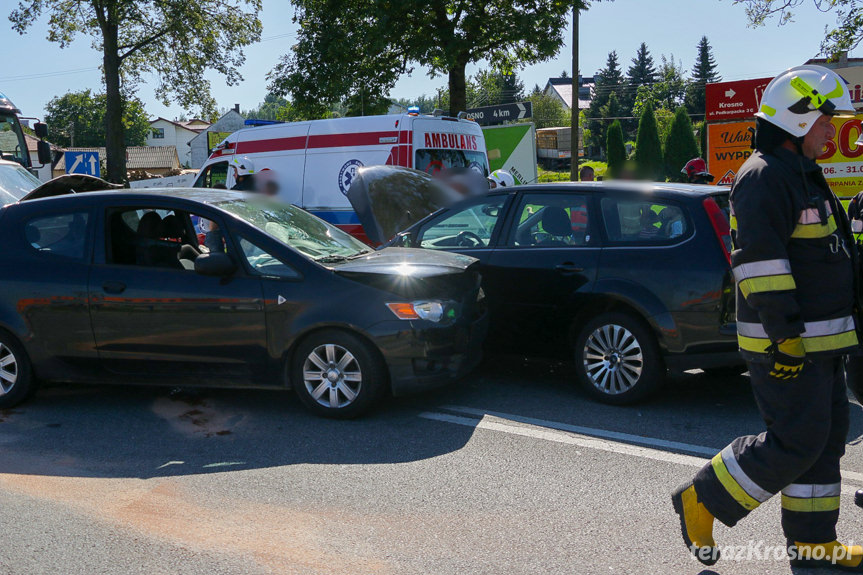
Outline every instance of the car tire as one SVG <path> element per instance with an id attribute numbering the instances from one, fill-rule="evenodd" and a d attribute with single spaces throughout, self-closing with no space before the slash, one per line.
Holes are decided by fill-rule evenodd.
<path id="1" fill-rule="evenodd" d="M 5 409 L 13 407 L 23 402 L 35 392 L 37 386 L 32 374 L 32 368 L 28 356 L 19 342 L 10 334 L 0 329 L 0 409 Z"/>
<path id="2" fill-rule="evenodd" d="M 655 337 L 646 323 L 630 314 L 619 312 L 607 312 L 594 317 L 580 328 L 575 339 L 575 356 L 576 370 L 579 382 L 590 396 L 605 403 L 620 405 L 628 404 L 641 400 L 656 391 L 663 384 L 667 372 Z"/>
<path id="3" fill-rule="evenodd" d="M 300 343 L 294 353 L 290 372 L 292 385 L 300 401 L 312 412 L 325 417 L 343 419 L 356 417 L 367 411 L 380 397 L 387 387 L 388 377 L 386 366 L 377 349 L 361 337 L 342 330 L 324 330 L 312 334 Z"/>

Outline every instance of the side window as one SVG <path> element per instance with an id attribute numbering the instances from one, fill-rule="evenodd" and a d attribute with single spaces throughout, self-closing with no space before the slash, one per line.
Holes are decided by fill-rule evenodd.
<path id="1" fill-rule="evenodd" d="M 153 128 L 152 131 L 152 138 L 155 139 L 164 139 L 165 135 L 164 132 L 164 128 Z"/>
<path id="2" fill-rule="evenodd" d="M 204 219 L 185 212 L 151 207 L 119 208 L 108 209 L 106 213 L 106 258 L 108 264 L 166 268 L 181 270 L 194 270 L 194 261 L 202 253 L 208 251 L 202 246 L 207 242 L 223 245 L 220 233 L 208 233 L 200 237 L 192 219 L 199 221 Z"/>
<path id="3" fill-rule="evenodd" d="M 525 194 L 520 203 L 510 240 L 510 244 L 515 247 L 564 247 L 585 246 L 592 243 L 590 209 L 588 195 L 560 194 Z"/>
<path id="4" fill-rule="evenodd" d="M 27 244 L 38 252 L 75 260 L 86 260 L 86 253 L 88 230 L 88 213 L 74 213 L 34 218 L 30 220 L 25 224 L 23 232 Z"/>
<path id="5" fill-rule="evenodd" d="M 301 278 L 301 274 L 292 267 L 276 257 L 267 252 L 250 241 L 243 237 L 239 237 L 239 245 L 245 259 L 251 271 L 257 275 L 272 276 L 290 279 L 297 279 Z"/>
<path id="6" fill-rule="evenodd" d="M 506 196 L 496 196 L 481 203 L 475 204 L 457 211 L 445 214 L 442 218 L 431 222 L 420 230 L 418 242 L 420 247 L 436 249 L 451 248 L 455 247 L 468 249 L 488 247 L 493 232 L 501 216 Z"/>
<path id="7" fill-rule="evenodd" d="M 689 236 L 690 225 L 682 208 L 674 203 L 660 200 L 643 200 L 606 197 L 601 200 L 603 217 L 607 234 L 610 242 L 652 244 L 661 244 L 674 243 Z"/>
<path id="8" fill-rule="evenodd" d="M 210 165 L 206 168 L 202 176 L 197 179 L 193 187 L 214 188 L 218 187 L 225 188 L 227 180 L 228 164 L 227 162 L 221 162 Z"/>

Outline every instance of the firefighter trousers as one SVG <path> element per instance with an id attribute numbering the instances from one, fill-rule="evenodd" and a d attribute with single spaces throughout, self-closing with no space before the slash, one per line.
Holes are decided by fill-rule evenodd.
<path id="1" fill-rule="evenodd" d="M 779 380 L 768 376 L 772 364 L 749 362 L 749 366 L 754 396 L 767 430 L 756 436 L 744 436 L 736 438 L 697 473 L 694 482 L 696 493 L 707 509 L 722 523 L 731 526 L 776 493 L 782 493 L 782 527 L 788 540 L 806 543 L 824 543 L 836 540 L 835 528 L 839 513 L 840 478 L 840 459 L 844 455 L 846 438 L 849 428 L 849 411 L 842 358 L 807 359 L 799 378 L 791 380 Z"/>

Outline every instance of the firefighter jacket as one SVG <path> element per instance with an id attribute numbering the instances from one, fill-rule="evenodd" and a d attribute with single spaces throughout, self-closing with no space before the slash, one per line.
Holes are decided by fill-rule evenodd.
<path id="1" fill-rule="evenodd" d="M 812 160 L 781 147 L 768 154 L 756 150 L 745 163 L 736 178 L 731 191 L 732 269 L 738 287 L 736 300 L 738 341 L 743 357 L 750 361 L 763 361 L 769 359 L 771 342 L 801 335 L 807 355 L 836 356 L 856 350 L 858 342 L 855 320 L 855 289 L 858 257 L 845 213 L 823 176 L 821 168 Z"/>

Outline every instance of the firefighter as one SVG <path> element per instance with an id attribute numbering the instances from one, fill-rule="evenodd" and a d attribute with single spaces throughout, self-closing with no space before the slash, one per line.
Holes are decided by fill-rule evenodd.
<path id="1" fill-rule="evenodd" d="M 698 184 L 709 184 L 714 180 L 714 176 L 710 173 L 707 170 L 706 162 L 702 158 L 698 157 L 690 160 L 681 171 L 681 173 L 686 175 L 689 183 Z"/>
<path id="2" fill-rule="evenodd" d="M 825 566 L 863 572 L 863 548 L 842 546 L 836 539 L 840 489 L 840 462 L 850 424 L 842 356 L 859 351 L 854 314 L 857 258 L 846 214 L 814 161 L 835 133 L 830 117 L 855 114 L 845 81 L 828 68 L 808 65 L 790 69 L 773 79 L 764 92 L 757 115 L 754 151 L 737 176 L 731 191 L 732 265 L 737 287 L 738 344 L 749 368 L 754 396 L 767 429 L 762 434 L 736 438 L 672 495 L 673 506 L 680 519 L 683 538 L 693 554 L 704 564 L 714 564 L 720 555 L 712 533 L 714 518 L 731 527 L 772 496 L 781 492 L 782 522 L 792 566 Z"/>
<path id="3" fill-rule="evenodd" d="M 498 187 L 512 187 L 516 185 L 514 177 L 507 171 L 500 169 L 492 171 L 488 177 L 489 189 L 494 189 Z"/>
<path id="4" fill-rule="evenodd" d="M 230 166 L 234 169 L 234 174 L 235 184 L 231 189 L 237 191 L 246 191 L 251 192 L 256 190 L 254 175 L 255 172 L 253 163 L 247 156 L 239 157 L 234 156 L 230 162 Z"/>

